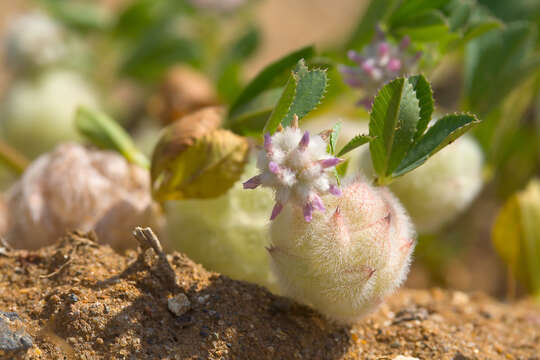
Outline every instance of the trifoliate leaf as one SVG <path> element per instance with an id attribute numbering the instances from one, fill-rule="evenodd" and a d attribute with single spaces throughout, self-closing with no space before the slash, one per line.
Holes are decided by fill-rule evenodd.
<path id="1" fill-rule="evenodd" d="M 370 136 L 375 137 L 370 143 L 370 151 L 374 168 L 379 178 L 383 179 L 389 177 L 398 166 L 412 146 L 418 123 L 420 119 L 420 108 L 418 99 L 411 83 L 403 78 L 397 78 L 384 86 L 379 92 L 374 101 L 369 124 Z"/>
<path id="2" fill-rule="evenodd" d="M 428 125 L 431 119 L 432 114 L 434 109 L 434 103 L 431 86 L 427 79 L 422 75 L 416 75 L 408 78 L 408 80 L 413 86 L 414 91 L 416 92 L 416 96 L 419 102 L 420 110 L 420 118 L 417 125 L 417 129 L 414 138 L 416 140 L 422 136 Z"/>
<path id="3" fill-rule="evenodd" d="M 430 157 L 473 127 L 481 123 L 474 115 L 462 114 L 453 114 L 445 116 L 439 120 L 432 126 L 428 130 L 414 145 L 403 160 L 395 170 L 392 175 L 394 177 L 400 176 L 414 169 L 424 163 Z"/>
<path id="4" fill-rule="evenodd" d="M 264 132 L 274 133 L 280 124 L 285 127 L 291 125 L 294 115 L 301 119 L 317 106 L 323 98 L 327 84 L 327 77 L 325 71 L 319 69 L 309 70 L 302 59 L 300 60 L 291 75 L 281 97 L 269 118 L 264 130 Z"/>
<path id="5" fill-rule="evenodd" d="M 329 143 L 329 147 L 330 153 L 334 155 L 337 151 L 336 147 L 342 125 L 340 121 L 334 125 L 330 134 Z"/>

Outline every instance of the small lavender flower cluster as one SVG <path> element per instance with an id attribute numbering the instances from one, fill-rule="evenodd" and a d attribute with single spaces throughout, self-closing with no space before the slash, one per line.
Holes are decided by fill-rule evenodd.
<path id="1" fill-rule="evenodd" d="M 297 116 L 293 125 L 277 132 L 271 137 L 269 133 L 264 136 L 264 147 L 258 154 L 257 166 L 261 173 L 247 180 L 243 185 L 245 189 L 254 189 L 260 185 L 274 189 L 276 203 L 272 211 L 271 220 L 275 219 L 286 204 L 290 202 L 302 208 L 305 221 L 311 222 L 313 210 L 325 211 L 325 208 L 321 199 L 321 195 L 328 193 L 335 195 L 340 195 L 340 190 L 335 184 L 331 183 L 333 168 L 342 161 L 327 153 L 327 144 L 320 135 L 310 137 L 309 131 L 302 132 L 297 125 Z"/>
<path id="2" fill-rule="evenodd" d="M 372 104 L 374 96 L 378 90 L 387 82 L 397 77 L 408 73 L 413 70 L 421 55 L 421 51 L 413 55 L 408 50 L 410 43 L 409 37 L 404 37 L 398 46 L 389 43 L 384 34 L 379 30 L 373 41 L 360 53 L 351 49 L 348 53 L 348 58 L 357 64 L 353 66 L 340 65 L 339 70 L 344 78 L 345 83 L 354 88 L 362 89 L 366 95 L 357 103 L 369 110 Z"/>

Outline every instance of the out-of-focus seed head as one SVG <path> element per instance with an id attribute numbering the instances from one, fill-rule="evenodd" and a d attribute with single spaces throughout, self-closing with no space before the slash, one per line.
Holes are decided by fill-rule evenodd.
<path id="1" fill-rule="evenodd" d="M 270 271 L 268 254 L 265 249 L 269 242 L 268 237 L 268 217 L 273 205 L 273 195 L 270 189 L 261 188 L 251 191 L 244 191 L 241 182 L 237 182 L 225 194 L 213 199 L 192 199 L 167 202 L 167 220 L 168 238 L 173 249 L 183 252 L 195 261 L 202 264 L 207 269 L 221 273 L 234 279 L 255 282 L 272 290 L 276 289 L 275 279 Z M 257 170 L 254 159 L 250 157 L 252 161 L 248 162 L 242 177 L 254 176 Z"/>
<path id="2" fill-rule="evenodd" d="M 139 167 L 128 163 L 123 157 L 113 152 L 88 149 L 76 144 L 66 143 L 59 146 L 52 151 L 37 158 L 26 170 L 20 179 L 8 192 L 6 198 L 10 213 L 6 238 L 10 244 L 17 248 L 33 249 L 48 245 L 54 242 L 67 231 L 76 230 L 86 231 L 95 230 L 100 241 L 119 249 L 123 249 L 136 246 L 129 235 L 135 226 L 156 226 L 158 217 L 150 195 L 149 176 L 147 171 Z"/>
<path id="3" fill-rule="evenodd" d="M 303 209 L 304 218 L 307 222 L 311 221 L 313 210 L 324 211 L 324 206 L 321 200 L 321 196 L 328 193 L 339 195 L 340 190 L 332 181 L 333 169 L 341 160 L 327 153 L 327 144 L 319 135 L 311 136 L 308 131 L 303 132 L 296 126 L 291 126 L 277 132 L 271 137 L 269 133 L 264 136 L 264 144 L 263 149 L 259 151 L 257 165 L 261 173 L 244 182 L 244 189 L 254 189 L 260 185 L 274 189 L 276 203 L 271 214 L 271 220 L 275 219 L 287 203 L 291 203 Z"/>
<path id="4" fill-rule="evenodd" d="M 281 215 L 270 226 L 271 244 L 269 251 L 271 258 L 271 265 L 285 294 L 303 303 L 310 305 L 329 318 L 342 323 L 351 323 L 371 312 L 390 294 L 397 289 L 406 277 L 415 243 L 415 233 L 407 215 L 400 203 L 386 188 L 376 188 L 364 181 L 358 180 L 344 187 L 341 197 L 323 196 L 322 201 L 328 211 L 314 213 L 312 221 L 308 223 L 304 221 L 302 211 L 291 204 L 285 206 Z"/>
<path id="5" fill-rule="evenodd" d="M 9 25 L 5 41 L 6 59 L 7 64 L 14 70 L 33 69 L 42 67 L 56 63 L 64 56 L 66 52 L 64 35 L 59 25 L 50 18 L 43 14 L 38 12 L 30 12 L 16 18 Z"/>
<path id="6" fill-rule="evenodd" d="M 65 70 L 52 70 L 40 74 L 36 79 L 15 81 L 8 90 L 1 108 L 0 127 L 7 142 L 27 156 L 34 157 L 45 152 L 50 151 L 61 142 L 81 139 L 74 124 L 74 117 L 77 107 L 83 106 L 93 109 L 99 108 L 100 101 L 93 88 L 77 73 Z"/>
<path id="7" fill-rule="evenodd" d="M 409 49 L 410 41 L 409 37 L 404 37 L 399 45 L 392 44 L 381 31 L 378 31 L 372 42 L 365 47 L 360 53 L 351 49 L 348 53 L 348 58 L 356 64 L 353 66 L 340 65 L 339 70 L 344 78 L 345 83 L 354 88 L 361 89 L 364 93 L 364 97 L 359 100 L 358 104 L 370 109 L 376 92 L 387 82 L 399 76 L 405 75 L 413 71 L 422 53 L 412 54 Z"/>
<path id="8" fill-rule="evenodd" d="M 482 151 L 476 141 L 471 136 L 465 135 L 430 158 L 426 163 L 407 174 L 394 180 L 389 186 L 392 191 L 401 201 L 409 213 L 419 233 L 434 233 L 453 220 L 467 208 L 480 191 L 483 185 L 483 156 Z M 366 147 L 360 157 L 360 167 L 366 175 L 374 175 L 369 149 Z"/>
<path id="9" fill-rule="evenodd" d="M 215 107 L 209 107 L 186 116 L 178 120 L 165 129 L 162 136 L 155 149 L 152 158 L 151 175 L 153 196 L 160 201 L 171 199 L 206 198 L 217 197 L 229 189 L 239 178 L 243 172 L 249 151 L 249 145 L 247 139 L 231 132 L 220 128 L 224 112 L 223 108 Z"/>
<path id="10" fill-rule="evenodd" d="M 162 83 L 160 92 L 151 98 L 148 104 L 148 109 L 151 114 L 158 118 L 165 124 L 169 124 L 192 112 L 208 106 L 217 104 L 217 96 L 212 82 L 203 74 L 187 66 L 176 66 L 167 73 L 164 82 Z"/>

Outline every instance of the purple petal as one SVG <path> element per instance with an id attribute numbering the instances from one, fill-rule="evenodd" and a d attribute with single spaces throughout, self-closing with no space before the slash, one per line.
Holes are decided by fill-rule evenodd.
<path id="1" fill-rule="evenodd" d="M 323 212 L 325 211 L 325 207 L 322 200 L 318 194 L 314 193 L 313 193 L 311 197 L 311 199 L 313 206 L 315 209 Z"/>
<path id="2" fill-rule="evenodd" d="M 327 158 L 329 159 L 324 159 L 319 161 L 320 165 L 325 169 L 328 168 L 333 167 L 342 162 L 344 160 L 337 158 Z"/>
<path id="3" fill-rule="evenodd" d="M 348 58 L 352 61 L 357 62 L 355 63 L 361 64 L 364 60 L 365 62 L 365 57 L 363 56 L 359 53 L 353 50 L 349 50 L 347 54 Z"/>
<path id="4" fill-rule="evenodd" d="M 306 222 L 310 222 L 312 220 L 313 206 L 311 202 L 307 202 L 304 206 L 303 210 L 304 218 Z"/>
<path id="5" fill-rule="evenodd" d="M 261 183 L 261 175 L 257 175 L 249 179 L 243 183 L 243 188 L 246 189 L 254 189 L 258 187 Z"/>
<path id="6" fill-rule="evenodd" d="M 272 144 L 271 135 L 268 133 L 267 132 L 264 136 L 264 148 L 268 154 L 269 153 L 270 153 L 272 149 Z"/>
<path id="7" fill-rule="evenodd" d="M 270 163 L 269 161 L 268 167 L 271 173 L 278 174 L 280 172 L 280 168 L 278 164 L 272 161 Z"/>
<path id="8" fill-rule="evenodd" d="M 307 131 L 305 131 L 298 145 L 298 149 L 301 151 L 303 151 L 308 147 L 310 139 L 309 132 Z"/>
<path id="9" fill-rule="evenodd" d="M 367 62 L 366 60 L 361 66 L 362 70 L 367 73 L 371 75 L 375 69 L 374 66 L 371 62 Z"/>
<path id="10" fill-rule="evenodd" d="M 270 220 L 273 220 L 279 215 L 283 208 L 283 205 L 280 203 L 276 203 L 273 208 L 272 211 L 271 215 Z"/>
<path id="11" fill-rule="evenodd" d="M 336 196 L 340 196 L 341 195 L 341 191 L 340 188 L 335 185 L 331 184 L 333 185 L 330 185 L 329 192 L 334 195 Z"/>

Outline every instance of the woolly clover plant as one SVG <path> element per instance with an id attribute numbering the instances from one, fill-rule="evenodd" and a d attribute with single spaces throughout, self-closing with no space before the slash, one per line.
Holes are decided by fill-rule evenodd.
<path id="1" fill-rule="evenodd" d="M 385 186 L 398 177 L 420 166 L 431 156 L 479 122 L 474 116 L 463 114 L 448 115 L 440 119 L 427 129 L 433 110 L 433 101 L 429 82 L 422 76 L 396 79 L 386 84 L 375 97 L 369 125 L 369 135 L 357 135 L 340 150 L 335 149 L 340 126 L 313 136 L 298 129 L 298 109 L 303 116 L 318 104 L 322 96 L 317 78 L 318 70 L 308 70 L 301 61 L 290 78 L 265 127 L 264 146 L 259 152 L 258 166 L 261 173 L 245 182 L 243 187 L 251 189 L 261 185 L 275 190 L 276 204 L 271 215 L 272 222 L 270 229 L 271 244 L 269 248 L 272 268 L 284 293 L 299 301 L 312 306 L 330 318 L 343 323 L 353 322 L 371 311 L 399 286 L 406 277 L 416 237 L 411 221 L 400 203 Z M 374 185 L 361 178 L 341 181 L 338 170 L 334 169 L 341 162 L 340 157 L 369 141 L 375 176 Z M 302 80 L 309 74 L 316 91 L 300 86 Z M 329 182 L 332 168 L 335 174 L 335 183 Z M 321 72 L 321 83 L 326 76 Z"/>

